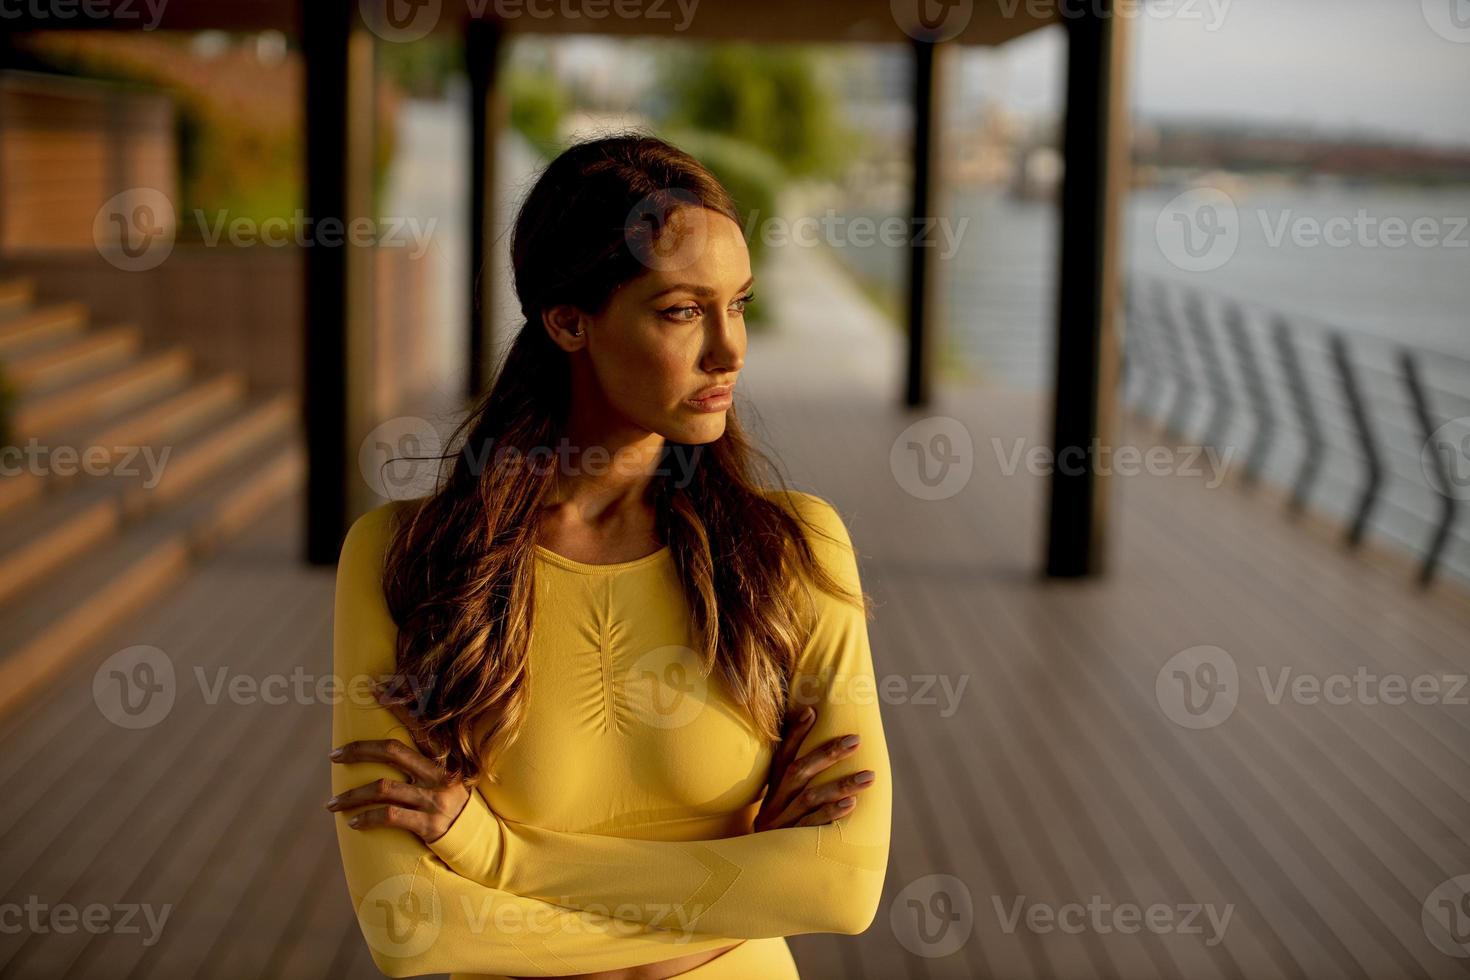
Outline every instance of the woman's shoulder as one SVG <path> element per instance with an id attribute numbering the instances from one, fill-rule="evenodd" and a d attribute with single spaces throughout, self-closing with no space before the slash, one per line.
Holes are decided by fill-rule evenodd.
<path id="1" fill-rule="evenodd" d="M 796 517 L 811 548 L 820 562 L 840 580 L 851 580 L 857 577 L 856 557 L 852 540 L 844 519 L 832 503 L 817 494 L 791 489 L 771 489 L 764 492 Z"/>
<path id="2" fill-rule="evenodd" d="M 365 563 L 375 567 L 381 567 L 387 548 L 395 529 L 400 521 L 410 516 L 423 502 L 424 498 L 390 501 L 369 510 L 357 518 L 351 525 L 344 539 L 339 559 L 339 567 L 360 565 Z"/>

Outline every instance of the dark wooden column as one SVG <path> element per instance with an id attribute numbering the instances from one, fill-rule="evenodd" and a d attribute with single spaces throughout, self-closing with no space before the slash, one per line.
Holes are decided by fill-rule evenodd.
<path id="1" fill-rule="evenodd" d="M 465 57 L 470 84 L 470 208 L 469 299 L 467 397 L 472 400 L 484 393 L 492 380 L 494 348 L 493 313 L 493 279 L 490 262 L 493 233 L 496 141 L 502 118 L 502 101 L 497 82 L 497 73 L 502 52 L 503 28 L 497 20 L 475 17 L 469 21 L 465 35 Z"/>
<path id="2" fill-rule="evenodd" d="M 305 209 L 313 242 L 302 250 L 304 269 L 304 363 L 302 400 L 307 448 L 305 555 L 311 564 L 334 565 L 347 527 L 365 502 L 368 488 L 357 472 L 357 442 L 366 434 L 371 370 L 371 249 L 349 245 L 345 230 L 354 218 L 373 215 L 373 39 L 358 20 L 356 3 L 317 2 L 300 4 L 301 40 L 304 70 Z"/>
<path id="3" fill-rule="evenodd" d="M 1127 186 L 1129 137 L 1126 90 L 1127 18 L 1114 16 L 1112 0 L 1100 0 L 1064 20 L 1069 36 L 1064 144 L 1065 172 L 1062 194 L 1052 446 L 1058 455 L 1050 486 L 1046 573 L 1052 577 L 1099 575 L 1105 568 L 1108 513 L 1108 480 L 1096 473 L 1093 440 L 1112 446 L 1116 428 L 1121 323 L 1117 317 L 1121 284 L 1118 211 Z"/>
<path id="4" fill-rule="evenodd" d="M 946 45 L 920 38 L 914 40 L 913 136 L 912 151 L 913 171 L 911 213 L 913 231 L 925 230 L 924 220 L 935 215 L 939 188 L 941 105 L 940 66 Z M 926 406 L 931 399 L 931 384 L 939 337 L 938 270 L 933 261 L 934 248 L 915 243 L 909 247 L 907 333 L 904 405 L 912 407 Z"/>

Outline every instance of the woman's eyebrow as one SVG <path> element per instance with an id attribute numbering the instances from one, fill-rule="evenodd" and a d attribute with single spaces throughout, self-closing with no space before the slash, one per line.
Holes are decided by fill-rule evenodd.
<path id="1" fill-rule="evenodd" d="M 689 283 L 679 283 L 668 287 L 650 296 L 649 299 L 655 299 L 668 293 L 680 290 L 684 290 L 702 297 L 708 297 L 716 294 L 716 290 L 711 287 L 705 285 Z M 755 280 L 753 274 L 736 292 L 740 292 L 750 288 Z"/>

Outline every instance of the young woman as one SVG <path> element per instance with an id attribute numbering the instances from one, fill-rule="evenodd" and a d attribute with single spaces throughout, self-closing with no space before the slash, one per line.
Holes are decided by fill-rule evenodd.
<path id="1" fill-rule="evenodd" d="M 784 935 L 863 932 L 876 915 L 886 870 L 892 793 L 866 624 L 869 608 L 845 524 L 823 498 L 762 484 L 730 399 L 746 351 L 743 315 L 753 280 L 736 207 L 723 187 L 694 159 L 656 138 L 631 134 L 576 144 L 548 165 L 520 209 L 511 250 L 524 322 L 489 393 L 456 433 L 452 466 L 431 497 L 385 505 L 357 520 L 345 540 L 338 569 L 334 635 L 335 673 L 348 684 L 333 711 L 332 801 L 347 884 L 375 962 L 387 975 L 784 980 L 798 977 Z"/>

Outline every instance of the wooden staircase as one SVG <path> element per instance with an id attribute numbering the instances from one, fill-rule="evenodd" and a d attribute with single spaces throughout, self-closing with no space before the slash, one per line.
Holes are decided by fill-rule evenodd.
<path id="1" fill-rule="evenodd" d="M 252 393 L 238 373 L 201 376 L 184 349 L 148 350 L 136 326 L 93 323 L 82 303 L 39 303 L 28 280 L 0 280 L 0 369 L 13 394 L 12 445 L 0 454 L 0 718 L 116 624 L 162 591 L 196 560 L 301 485 L 304 463 L 295 393 Z"/>

